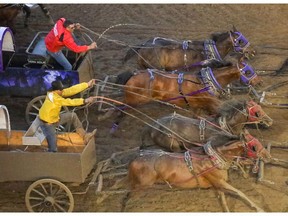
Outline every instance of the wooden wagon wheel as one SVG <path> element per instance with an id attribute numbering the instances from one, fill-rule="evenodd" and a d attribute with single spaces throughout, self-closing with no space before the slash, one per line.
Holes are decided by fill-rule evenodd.
<path id="1" fill-rule="evenodd" d="M 27 124 L 29 125 L 33 124 L 32 123 L 35 119 L 38 114 L 39 114 L 39 110 L 43 104 L 46 97 L 46 95 L 42 95 L 37 97 L 36 97 L 29 102 L 26 108 L 25 115 L 25 119 Z M 62 107 L 61 113 L 64 112 L 68 112 L 69 110 L 66 106 Z M 61 131 L 65 131 L 64 127 L 59 126 Z"/>
<path id="2" fill-rule="evenodd" d="M 54 179 L 42 179 L 35 182 L 30 185 L 26 192 L 25 199 L 26 206 L 29 212 L 72 212 L 74 208 L 74 199 L 72 194 L 69 188 L 62 183 Z"/>

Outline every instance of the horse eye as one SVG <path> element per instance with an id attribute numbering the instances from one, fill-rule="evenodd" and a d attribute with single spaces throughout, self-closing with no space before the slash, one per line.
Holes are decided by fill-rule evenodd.
<path id="1" fill-rule="evenodd" d="M 251 76 L 252 74 L 253 73 L 249 70 L 248 69 L 245 73 L 246 76 Z"/>
<path id="2" fill-rule="evenodd" d="M 260 116 L 259 112 L 255 112 L 255 116 L 257 117 L 261 117 Z"/>
<path id="3" fill-rule="evenodd" d="M 239 44 L 241 45 L 245 42 L 243 40 L 239 40 Z"/>

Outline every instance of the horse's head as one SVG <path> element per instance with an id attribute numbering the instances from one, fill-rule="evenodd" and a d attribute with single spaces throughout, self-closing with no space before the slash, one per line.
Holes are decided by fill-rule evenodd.
<path id="1" fill-rule="evenodd" d="M 233 30 L 231 31 L 229 31 L 230 37 L 231 40 L 233 45 L 234 49 L 235 52 L 243 54 L 247 59 L 251 59 L 252 58 L 256 55 L 256 51 L 251 47 L 249 42 L 241 32 L 239 31 L 233 26 Z"/>
<path id="2" fill-rule="evenodd" d="M 269 127 L 273 124 L 273 120 L 265 113 L 261 106 L 252 100 L 251 99 L 248 103 L 247 101 L 247 107 L 246 107 L 248 115 L 248 122 L 255 123 L 259 123 L 265 127 Z"/>
<path id="3" fill-rule="evenodd" d="M 253 159 L 259 159 L 257 158 L 263 159 L 264 162 L 267 162 L 272 158 L 270 153 L 263 147 L 262 143 L 248 132 L 248 130 L 244 130 L 244 133 L 242 134 L 244 142 L 245 152 L 245 157 Z"/>
<path id="4" fill-rule="evenodd" d="M 237 66 L 241 74 L 241 82 L 245 85 L 253 85 L 251 86 L 261 85 L 263 84 L 263 80 L 259 77 L 251 66 L 243 61 L 243 58 L 241 58 L 237 64 Z"/>

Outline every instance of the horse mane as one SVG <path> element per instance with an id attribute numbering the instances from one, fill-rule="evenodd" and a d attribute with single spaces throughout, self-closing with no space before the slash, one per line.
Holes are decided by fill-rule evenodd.
<path id="1" fill-rule="evenodd" d="M 221 68 L 233 66 L 233 63 L 232 62 L 228 62 L 224 60 L 225 61 L 219 61 L 215 59 L 212 59 L 210 60 L 203 66 L 208 67 L 209 67 L 213 69 L 214 68 Z"/>
<path id="2" fill-rule="evenodd" d="M 133 72 L 127 71 L 125 72 L 120 73 L 122 74 L 117 75 L 117 77 L 115 83 L 115 84 L 124 85 L 126 84 L 129 79 L 133 76 Z"/>
<path id="3" fill-rule="evenodd" d="M 221 42 L 225 40 L 229 37 L 229 33 L 227 32 L 218 33 L 220 32 L 211 34 L 211 39 L 216 42 Z"/>
<path id="4" fill-rule="evenodd" d="M 239 140 L 239 137 L 235 135 L 236 136 L 221 136 L 221 138 L 218 136 L 214 136 L 209 139 L 208 142 L 210 141 L 213 148 L 214 149 L 221 146 L 225 146 L 229 145 L 233 143 L 237 140 Z"/>
<path id="5" fill-rule="evenodd" d="M 230 117 L 235 114 L 235 111 L 238 110 L 242 110 L 246 105 L 247 101 L 245 100 L 239 100 L 231 99 L 233 100 L 229 100 L 222 103 L 218 111 L 217 117 L 224 116 L 229 118 Z"/>

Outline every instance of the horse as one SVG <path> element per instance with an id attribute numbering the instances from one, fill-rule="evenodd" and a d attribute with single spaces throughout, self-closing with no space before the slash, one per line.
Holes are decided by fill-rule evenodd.
<path id="1" fill-rule="evenodd" d="M 16 31 L 14 25 L 14 20 L 21 11 L 25 14 L 24 21 L 24 26 L 27 27 L 28 25 L 28 18 L 29 18 L 31 14 L 31 10 L 29 6 L 26 4 L 0 4 L 0 22 L 4 23 L 4 25 L 8 26 L 12 31 L 15 35 Z M 47 8 L 42 4 L 38 4 L 40 8 L 45 15 L 45 16 L 49 18 L 51 23 L 51 25 L 53 21 Z"/>
<path id="2" fill-rule="evenodd" d="M 247 202 L 251 207 L 256 209 L 258 212 L 263 210 L 259 207 L 242 192 L 231 185 L 227 183 L 228 177 L 228 170 L 237 160 L 249 159 L 251 162 L 256 160 L 256 158 L 262 158 L 266 163 L 271 158 L 270 154 L 263 146 L 260 142 L 252 142 L 248 144 L 240 140 L 235 140 L 225 137 L 222 139 L 211 140 L 202 147 L 200 147 L 205 154 L 187 152 L 183 153 L 170 153 L 163 151 L 144 151 L 140 152 L 140 156 L 131 162 L 128 168 L 128 177 L 130 184 L 131 190 L 140 190 L 158 183 L 165 183 L 171 188 L 175 187 L 180 188 L 185 188 L 189 189 L 194 188 L 215 188 L 218 192 L 225 210 L 229 211 L 225 198 L 224 191 L 239 196 L 242 200 Z M 132 194 L 129 193 L 127 197 Z"/>
<path id="3" fill-rule="evenodd" d="M 219 111 L 216 115 L 205 118 L 200 117 L 196 118 L 191 118 L 175 113 L 165 116 L 159 119 L 151 126 L 144 128 L 141 138 L 142 142 L 141 149 L 151 147 L 161 147 L 166 150 L 174 152 L 182 152 L 197 146 L 202 145 L 212 137 L 227 136 L 233 137 L 234 136 L 240 136 L 246 124 L 260 124 L 267 128 L 273 124 L 273 120 L 265 113 L 261 106 L 251 100 L 250 101 L 242 100 L 233 100 L 233 99 L 224 102 L 219 109 Z"/>
<path id="4" fill-rule="evenodd" d="M 243 56 L 248 59 L 252 58 L 257 52 L 250 46 L 249 42 L 233 25 L 233 29 L 234 30 L 220 33 L 213 33 L 210 39 L 203 41 L 189 41 L 191 40 L 180 42 L 175 40 L 158 37 L 150 39 L 144 43 L 131 48 L 128 50 L 126 55 L 123 60 L 124 64 L 126 62 L 136 54 L 139 56 L 137 62 L 140 70 L 141 69 L 151 68 L 156 69 L 170 71 L 180 70 L 193 71 L 197 70 L 211 60 L 216 60 L 221 63 L 226 55 L 232 51 L 239 53 Z"/>
<path id="5" fill-rule="evenodd" d="M 130 106 L 134 107 L 148 103 L 154 100 L 160 100 L 161 102 L 175 105 L 179 107 L 189 109 L 198 114 L 203 111 L 209 114 L 216 114 L 221 102 L 220 97 L 226 97 L 227 93 L 224 88 L 230 83 L 243 77 L 245 77 L 245 69 L 247 64 L 244 62 L 233 66 L 229 66 L 221 68 L 216 68 L 214 71 L 209 67 L 201 69 L 198 74 L 186 74 L 182 73 L 178 74 L 168 74 L 162 71 L 155 69 L 140 70 L 133 73 L 129 72 L 122 73 L 117 76 L 116 84 L 124 85 L 124 103 Z M 115 131 L 124 116 L 125 115 L 121 112 L 113 125 L 111 132 Z M 255 76 L 249 78 L 249 82 L 254 79 Z M 109 114 L 105 115 L 108 116 L 112 114 L 113 110 Z"/>

